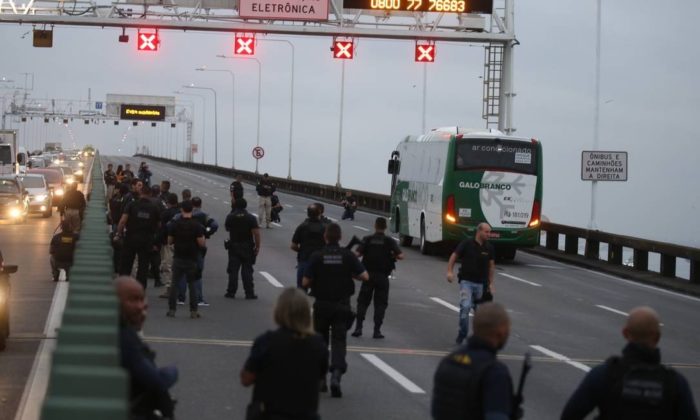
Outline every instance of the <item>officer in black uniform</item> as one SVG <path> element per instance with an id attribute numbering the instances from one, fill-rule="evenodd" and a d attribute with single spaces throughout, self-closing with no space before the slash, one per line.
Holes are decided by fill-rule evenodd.
<path id="1" fill-rule="evenodd" d="M 154 248 L 155 237 L 158 230 L 160 217 L 158 209 L 149 196 L 143 195 L 136 200 L 126 204 L 117 229 L 114 239 L 118 241 L 120 237 L 124 237 L 120 275 L 130 275 L 133 267 L 134 259 L 138 257 L 137 279 L 145 289 L 147 285 L 150 258 Z M 126 229 L 126 236 L 123 235 Z"/>
<path id="2" fill-rule="evenodd" d="M 76 183 L 72 183 L 66 192 L 59 206 L 59 210 L 63 218 L 63 220 L 68 222 L 70 226 L 70 230 L 74 232 L 78 232 L 80 231 L 85 208 L 86 208 L 86 200 L 84 194 L 77 188 L 78 184 Z"/>
<path id="3" fill-rule="evenodd" d="M 476 313 L 473 321 L 474 331 L 466 346 L 461 346 L 441 361 L 434 376 L 434 386 L 431 411 L 433 420 L 478 419 L 511 420 L 513 410 L 513 389 L 511 377 L 506 365 L 496 359 L 496 355 L 506 344 L 510 330 L 510 322 L 507 312 L 500 304 L 491 302 L 482 305 Z"/>
<path id="4" fill-rule="evenodd" d="M 362 281 L 367 281 L 369 277 L 365 269 L 352 251 L 340 247 L 341 229 L 337 223 L 331 223 L 326 228 L 324 236 L 327 245 L 322 249 L 312 254 L 305 272 L 302 285 L 312 288 L 312 294 L 315 298 L 314 307 L 314 326 L 317 332 L 323 337 L 325 342 L 331 345 L 331 361 L 330 365 L 331 377 L 331 396 L 338 398 L 342 396 L 340 385 L 341 377 L 347 370 L 346 355 L 346 343 L 348 324 L 352 317 L 350 299 L 354 293 L 355 289 L 353 278 Z M 321 391 L 326 390 L 325 381 Z"/>
<path id="5" fill-rule="evenodd" d="M 357 250 L 358 255 L 362 257 L 362 262 L 369 274 L 369 281 L 362 283 L 357 302 L 357 315 L 356 328 L 352 335 L 359 338 L 362 334 L 362 325 L 369 305 L 374 294 L 374 329 L 373 338 L 378 339 L 384 338 L 381 332 L 381 327 L 388 304 L 389 284 L 389 276 L 394 266 L 394 262 L 404 257 L 395 240 L 384 234 L 387 227 L 387 220 L 383 217 L 378 217 L 375 222 L 375 233 L 363 238 Z"/>
<path id="6" fill-rule="evenodd" d="M 639 307 L 631 310 L 622 332 L 628 343 L 623 350 L 622 355 L 609 358 L 604 364 L 595 367 L 587 374 L 566 405 L 561 417 L 562 420 L 582 420 L 597 407 L 599 411 L 597 419 L 604 420 L 652 420 L 698 419 L 692 393 L 687 380 L 678 372 L 660 363 L 661 356 L 658 347 L 661 335 L 660 321 L 657 313 L 650 307 Z"/>
<path id="7" fill-rule="evenodd" d="M 309 260 L 312 253 L 323 248 L 325 245 L 324 235 L 326 226 L 320 219 L 320 209 L 316 204 L 312 204 L 307 207 L 307 219 L 298 226 L 295 230 L 290 248 L 297 253 L 297 288 L 303 288 L 302 281 Z"/>
<path id="8" fill-rule="evenodd" d="M 234 207 L 225 220 L 225 228 L 229 233 L 228 246 L 228 265 L 227 270 L 229 277 L 225 298 L 234 298 L 238 288 L 238 273 L 240 269 L 246 299 L 258 299 L 254 292 L 253 275 L 253 266 L 260 249 L 261 237 L 257 219 L 246 210 L 247 201 L 242 197 L 233 202 Z"/>
<path id="9" fill-rule="evenodd" d="M 52 277 L 54 282 L 59 281 L 60 268 L 66 272 L 66 281 L 69 281 L 68 274 L 73 262 L 75 249 L 79 236 L 71 230 L 71 224 L 65 220 L 61 222 L 61 231 L 52 238 L 49 251 L 50 255 L 50 263 L 52 271 Z"/>
<path id="10" fill-rule="evenodd" d="M 244 193 L 242 181 L 242 176 L 239 174 L 237 174 L 234 181 L 230 185 L 230 191 L 231 201 L 233 202 L 238 199 L 243 198 Z"/>

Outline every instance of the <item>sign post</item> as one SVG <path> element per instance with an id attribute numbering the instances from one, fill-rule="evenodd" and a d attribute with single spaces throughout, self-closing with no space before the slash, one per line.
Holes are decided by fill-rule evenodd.
<path id="1" fill-rule="evenodd" d="M 627 181 L 628 177 L 628 153 L 620 151 L 582 151 L 581 174 L 582 181 Z"/>

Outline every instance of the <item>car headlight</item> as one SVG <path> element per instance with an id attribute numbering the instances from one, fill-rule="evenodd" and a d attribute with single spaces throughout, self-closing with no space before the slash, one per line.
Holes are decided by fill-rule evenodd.
<path id="1" fill-rule="evenodd" d="M 61 188 L 59 188 L 55 190 L 54 193 L 57 196 L 63 196 L 64 194 L 64 190 Z"/>
<path id="2" fill-rule="evenodd" d="M 38 202 L 42 202 L 46 200 L 47 196 L 48 195 L 40 194 L 42 195 L 37 195 L 33 197 L 33 201 Z"/>
<path id="3" fill-rule="evenodd" d="M 83 171 L 84 170 L 80 169 L 76 171 L 75 174 L 76 175 L 81 176 L 83 175 Z"/>
<path id="4" fill-rule="evenodd" d="M 9 216 L 12 218 L 18 218 L 20 217 L 22 213 L 20 209 L 16 207 L 13 207 L 9 212 Z"/>
<path id="5" fill-rule="evenodd" d="M 54 160 L 53 163 L 57 165 L 61 163 L 62 162 L 58 159 Z"/>
<path id="6" fill-rule="evenodd" d="M 78 166 L 82 168 L 83 166 L 84 168 L 84 163 L 83 162 L 79 162 L 79 165 Z"/>
<path id="7" fill-rule="evenodd" d="M 75 183 L 75 180 L 73 176 L 66 177 L 66 180 L 65 180 L 67 184 L 70 184 Z"/>

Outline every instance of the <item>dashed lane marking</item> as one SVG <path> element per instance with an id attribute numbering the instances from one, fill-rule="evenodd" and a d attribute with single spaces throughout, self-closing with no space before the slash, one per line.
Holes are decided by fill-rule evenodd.
<path id="1" fill-rule="evenodd" d="M 366 228 L 361 226 L 353 225 L 353 227 L 355 227 L 357 229 L 367 232 L 369 232 L 369 229 Z"/>
<path id="2" fill-rule="evenodd" d="M 602 305 L 594 305 L 597 307 L 604 310 L 618 314 L 623 316 L 627 316 L 628 315 L 626 312 L 622 311 Z"/>
<path id="3" fill-rule="evenodd" d="M 459 312 L 459 307 L 449 303 L 442 299 L 437 297 L 431 297 L 430 299 L 435 302 L 453 311 L 458 312 Z"/>
<path id="4" fill-rule="evenodd" d="M 282 225 L 276 222 L 271 222 L 272 225 L 277 227 L 281 227 L 279 228 L 283 227 Z"/>
<path id="5" fill-rule="evenodd" d="M 284 204 L 284 206 L 289 208 L 293 208 L 294 206 L 290 204 Z"/>
<path id="6" fill-rule="evenodd" d="M 387 364 L 374 354 L 362 353 L 360 355 L 408 391 L 415 394 L 425 394 L 425 391 L 396 370 Z"/>
<path id="7" fill-rule="evenodd" d="M 275 287 L 282 288 L 284 287 L 281 283 L 270 274 L 266 272 L 262 271 L 259 273 L 270 283 Z"/>
<path id="8" fill-rule="evenodd" d="M 579 369 L 585 372 L 589 372 L 591 369 L 590 367 L 582 363 L 573 360 L 565 356 L 550 350 L 538 345 L 531 345 L 530 347 L 552 358 L 563 362 Z"/>
<path id="9" fill-rule="evenodd" d="M 541 287 L 541 284 L 540 284 L 523 279 L 506 273 L 500 272 L 498 274 L 517 281 L 537 287 Z"/>

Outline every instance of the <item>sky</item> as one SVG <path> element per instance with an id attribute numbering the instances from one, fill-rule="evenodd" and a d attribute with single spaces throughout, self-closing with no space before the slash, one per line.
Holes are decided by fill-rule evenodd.
<path id="1" fill-rule="evenodd" d="M 331 58 L 331 38 L 269 35 L 259 37 L 255 56 L 261 61 L 262 89 L 258 94 L 258 66 L 253 60 L 216 58 L 218 54 L 232 55 L 233 34 L 162 31 L 162 48 L 155 54 L 138 53 L 133 42 L 118 44 L 119 29 L 55 27 L 53 49 L 32 48 L 28 25 L 0 24 L 0 75 L 15 83 L 0 83 L 0 97 L 8 98 L 15 91 L 1 85 L 24 86 L 25 72 L 34 74 L 33 98 L 85 100 L 103 101 L 106 94 L 169 95 L 190 83 L 215 89 L 218 97 L 218 154 L 214 148 L 214 102 L 208 91 L 191 91 L 204 97 L 178 96 L 191 114 L 194 105 L 194 139 L 207 162 L 230 167 L 234 142 L 236 168 L 255 170 L 252 148 L 257 144 L 257 100 L 261 101 L 259 143 L 266 151 L 259 163 L 259 171 L 286 178 L 289 153 L 291 58 L 289 45 L 264 39 L 286 39 L 295 45 L 294 106 L 291 173 L 293 178 L 335 185 L 340 127 L 341 61 Z M 662 10 L 657 2 L 621 0 L 602 3 L 601 105 L 599 150 L 628 151 L 628 182 L 600 182 L 597 186 L 595 227 L 603 231 L 700 247 L 700 223 L 693 221 L 700 209 L 700 190 L 695 183 L 700 177 L 698 136 L 695 120 L 700 114 L 700 83 L 696 77 L 700 56 L 696 43 L 700 32 L 694 18 L 700 14 L 700 3 L 692 0 L 677 0 Z M 515 31 L 520 44 L 515 48 L 514 67 L 515 96 L 513 120 L 517 135 L 541 140 L 544 150 L 544 215 L 552 222 L 583 227 L 591 223 L 591 186 L 580 179 L 581 151 L 592 150 L 595 82 L 595 0 L 516 0 Z M 341 169 L 340 182 L 345 188 L 382 193 L 389 192 L 390 177 L 386 173 L 386 162 L 399 141 L 407 135 L 421 133 L 423 67 L 413 62 L 413 42 L 359 39 L 354 60 L 345 62 Z M 437 62 L 427 65 L 426 118 L 428 128 L 454 126 L 481 128 L 483 49 L 481 45 L 437 42 Z M 24 123 L 8 120 L 8 126 L 20 129 L 22 142 L 33 149 L 48 141 L 96 145 L 103 154 L 132 154 L 139 145 L 146 145 L 155 153 L 183 159 L 185 125 L 153 127 L 72 122 L 68 128 L 35 120 Z M 199 66 L 235 72 L 235 93 L 228 73 L 194 71 Z M 235 114 L 232 137 L 232 103 Z"/>

